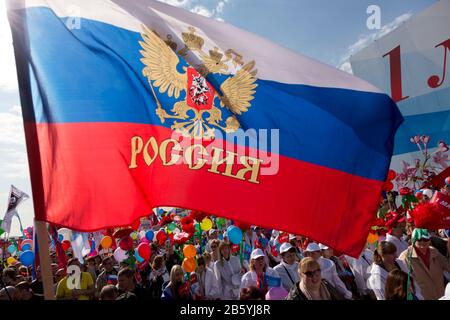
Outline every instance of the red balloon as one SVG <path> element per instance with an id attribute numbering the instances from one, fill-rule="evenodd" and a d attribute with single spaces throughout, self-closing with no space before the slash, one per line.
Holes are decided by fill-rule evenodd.
<path id="1" fill-rule="evenodd" d="M 164 245 L 167 239 L 167 235 L 163 231 L 159 231 L 156 235 L 156 239 L 158 243 L 158 245 L 162 246 L 163 245 Z"/>
<path id="2" fill-rule="evenodd" d="M 390 181 L 396 178 L 396 174 L 397 175 L 395 171 L 391 169 L 390 169 L 388 173 L 388 175 L 387 180 Z"/>
<path id="3" fill-rule="evenodd" d="M 131 237 L 129 236 L 127 236 L 120 239 L 119 244 L 119 246 L 122 250 L 127 251 L 131 250 L 133 247 L 133 241 Z"/>
<path id="4" fill-rule="evenodd" d="M 151 253 L 151 249 L 149 245 L 145 243 L 140 243 L 142 244 L 139 244 L 138 248 L 137 248 L 139 256 L 145 260 L 147 261 L 150 259 Z"/>
<path id="5" fill-rule="evenodd" d="M 387 191 L 391 191 L 392 190 L 394 186 L 392 182 L 388 181 L 386 181 L 383 186 L 383 190 Z"/>
<path id="6" fill-rule="evenodd" d="M 64 240 L 61 244 L 64 251 L 67 251 L 71 246 L 71 242 L 68 240 Z"/>

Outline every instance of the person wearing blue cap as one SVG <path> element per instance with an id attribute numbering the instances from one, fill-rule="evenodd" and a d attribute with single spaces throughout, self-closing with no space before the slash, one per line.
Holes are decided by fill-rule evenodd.
<path id="1" fill-rule="evenodd" d="M 419 286 L 424 299 L 429 300 L 436 300 L 444 295 L 444 271 L 450 271 L 450 242 L 447 240 L 447 255 L 444 256 L 438 252 L 438 250 L 431 246 L 431 236 L 427 229 L 416 228 L 413 232 L 412 237 L 413 244 L 405 251 L 400 255 L 399 259 L 403 260 L 410 268 L 412 277 L 413 277 Z"/>

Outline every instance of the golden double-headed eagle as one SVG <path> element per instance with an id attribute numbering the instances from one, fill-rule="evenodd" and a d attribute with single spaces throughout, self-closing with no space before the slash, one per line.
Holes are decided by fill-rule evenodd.
<path id="1" fill-rule="evenodd" d="M 256 72 L 254 60 L 244 65 L 241 56 L 232 49 L 227 50 L 223 55 L 217 47 L 209 51 L 209 55 L 202 50 L 204 41 L 201 37 L 195 34 L 195 29 L 190 27 L 188 32 L 182 34 L 185 47 L 178 51 L 179 56 L 186 57 L 189 51 L 198 53 L 202 61 L 201 65 L 196 66 L 195 70 L 205 82 L 204 77 L 211 73 L 227 74 L 228 67 L 227 63 L 233 63 L 238 70 L 234 75 L 227 78 L 220 86 L 220 93 L 214 89 L 210 109 L 198 109 L 187 104 L 187 97 L 189 88 L 187 67 L 183 67 L 183 73 L 176 70 L 181 60 L 176 52 L 177 44 L 172 41 L 169 34 L 166 41 L 162 40 L 157 33 L 144 26 L 142 36 L 143 41 L 139 41 L 142 48 L 140 52 L 143 56 L 141 60 L 145 66 L 142 71 L 149 83 L 157 104 L 156 113 L 163 124 L 166 119 L 175 119 L 171 128 L 187 137 L 209 139 L 214 137 L 214 127 L 230 132 L 236 131 L 241 125 L 234 115 L 240 115 L 248 110 L 254 97 L 256 86 Z M 162 107 L 155 93 L 155 87 L 162 94 L 179 99 L 184 90 L 186 94 L 186 99 L 175 102 L 170 112 Z M 227 108 L 232 114 L 223 122 L 221 108 Z M 215 106 L 214 101 L 218 97 L 220 101 L 219 107 Z"/>

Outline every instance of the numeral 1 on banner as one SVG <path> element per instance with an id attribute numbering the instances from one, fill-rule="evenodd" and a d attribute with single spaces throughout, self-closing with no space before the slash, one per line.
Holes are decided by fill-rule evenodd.
<path id="1" fill-rule="evenodd" d="M 389 56 L 390 67 L 391 87 L 391 98 L 397 103 L 410 97 L 408 96 L 403 97 L 402 86 L 401 58 L 401 52 L 400 45 L 395 48 L 389 52 L 382 56 L 384 57 Z"/>

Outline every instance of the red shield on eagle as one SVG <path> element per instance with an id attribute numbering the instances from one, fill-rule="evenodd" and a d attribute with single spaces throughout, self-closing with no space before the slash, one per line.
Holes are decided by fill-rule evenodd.
<path id="1" fill-rule="evenodd" d="M 187 70 L 187 83 L 186 98 L 186 102 L 188 106 L 195 109 L 199 111 L 204 110 L 208 110 L 212 108 L 214 99 L 215 91 L 211 84 L 199 73 L 193 68 L 189 67 Z"/>

